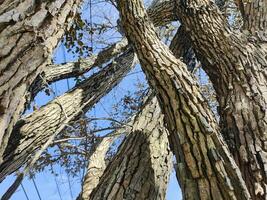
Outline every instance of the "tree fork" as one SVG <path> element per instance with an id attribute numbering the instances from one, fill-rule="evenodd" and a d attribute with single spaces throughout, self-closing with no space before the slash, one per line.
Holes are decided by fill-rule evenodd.
<path id="1" fill-rule="evenodd" d="M 113 45 L 99 54 L 83 60 L 79 64 L 79 69 L 76 69 L 77 63 L 68 63 L 61 65 L 48 65 L 41 74 L 39 78 L 36 79 L 30 90 L 33 96 L 46 84 L 65 78 L 71 77 L 85 72 L 109 60 L 113 56 L 120 54 L 123 50 L 128 52 L 123 54 L 119 57 L 125 61 L 125 59 L 130 59 L 129 62 L 132 60 L 126 55 L 133 54 L 133 51 L 125 39 L 121 41 Z M 25 119 L 21 119 L 16 125 L 16 130 L 13 130 L 13 135 L 19 134 L 15 137 L 10 138 L 9 144 L 5 152 L 2 164 L 0 164 L 0 180 L 20 167 L 30 155 L 31 150 L 26 152 L 25 149 L 35 149 L 39 146 L 34 147 L 32 146 L 42 140 L 35 140 L 41 133 L 36 135 L 36 137 L 27 136 L 30 132 L 26 131 L 22 131 L 23 133 L 21 137 L 20 129 L 27 126 L 30 131 L 31 129 L 31 125 L 34 126 L 34 120 L 28 123 L 25 123 Z M 159 26 L 174 20 L 176 16 L 173 13 L 172 6 L 161 4 L 161 6 L 153 7 L 148 10 L 155 25 Z M 82 83 L 86 85 L 86 82 L 91 83 L 90 87 L 86 88 L 85 93 L 93 89 L 94 82 L 105 82 L 105 73 L 109 73 L 109 77 L 120 75 L 122 71 L 126 73 L 130 69 L 129 64 L 117 66 L 116 71 L 114 63 L 114 68 L 110 67 L 111 70 L 103 69 L 101 74 L 97 77 Z M 43 107 L 44 112 L 48 112 L 50 106 L 58 102 L 66 102 L 66 98 L 70 95 L 71 99 L 75 99 L 73 94 L 75 94 L 75 87 L 70 93 L 65 95 L 65 97 L 59 97 L 59 100 L 55 100 L 46 108 Z M 99 90 L 104 93 L 102 94 L 98 91 L 98 96 L 89 104 L 91 105 L 97 102 L 99 98 L 108 92 L 112 88 L 113 84 L 103 90 Z M 43 125 L 39 128 L 46 128 L 49 118 L 45 119 L 45 117 L 42 121 Z M 48 129 L 53 131 L 60 124 L 60 120 Z M 62 115 L 62 109 L 55 109 L 59 112 L 54 114 L 54 116 Z M 31 119 L 34 119 L 34 116 L 38 116 L 39 110 L 31 114 Z M 164 13 L 169 13 L 167 18 L 166 16 L 163 21 L 161 20 Z M 46 137 L 44 134 L 41 138 L 45 139 L 50 136 L 48 133 Z M 35 141 L 28 146 L 26 143 L 31 143 L 28 141 Z M 163 13 L 157 16 L 155 13 Z M 30 140 L 22 139 L 24 138 L 31 138 Z M 83 87 L 81 84 L 77 89 Z M 117 79 L 119 82 L 122 77 Z M 89 97 L 94 94 L 92 92 Z M 75 105 L 71 107 L 74 109 Z M 90 105 L 86 108 L 89 109 Z M 106 81 L 107 84 L 110 81 Z"/>
<path id="2" fill-rule="evenodd" d="M 251 23 L 247 27 L 246 22 L 241 33 L 236 33 L 231 30 L 227 24 L 225 17 L 221 14 L 215 4 L 211 1 L 197 0 L 188 0 L 184 1 L 176 1 L 177 5 L 177 14 L 182 24 L 187 32 L 194 49 L 205 70 L 214 86 L 219 104 L 220 125 L 222 133 L 233 156 L 241 171 L 248 188 L 253 199 L 267 199 L 267 164 L 267 128 L 267 97 L 266 93 L 267 79 L 266 71 L 267 63 L 266 56 L 267 52 L 263 45 L 259 45 L 256 41 L 251 40 L 251 34 L 256 33 L 260 33 L 262 29 L 266 30 L 266 23 L 262 27 L 261 22 L 266 20 L 266 8 L 264 3 L 258 4 L 261 1 L 256 1 L 246 4 L 248 9 L 250 5 L 258 5 L 246 11 L 247 15 L 254 15 L 247 18 Z M 263 16 L 259 18 L 255 16 Z"/>
<path id="3" fill-rule="evenodd" d="M 170 143 L 175 155 L 177 159 L 178 165 L 183 172 L 183 177 L 179 177 L 182 187 L 186 199 L 210 199 L 214 198 L 225 199 L 250 199 L 250 195 L 241 176 L 240 172 L 229 152 L 221 137 L 217 123 L 207 104 L 200 93 L 199 89 L 191 74 L 186 70 L 186 66 L 181 61 L 176 59 L 167 47 L 161 43 L 155 32 L 153 25 L 149 20 L 142 4 L 141 0 L 133 0 L 127 1 L 117 0 L 124 29 L 128 38 L 132 43 L 140 61 L 142 67 L 148 79 L 149 83 L 156 91 L 157 97 L 165 117 L 168 129 L 170 133 Z M 189 180 L 195 180 L 192 182 L 186 182 Z"/>
<path id="4" fill-rule="evenodd" d="M 31 99 L 33 99 L 39 91 L 45 88 L 47 83 L 49 84 L 60 80 L 77 76 L 83 74 L 97 66 L 99 67 L 109 61 L 113 58 L 121 54 L 127 50 L 131 48 L 126 38 L 123 38 L 122 40 L 114 44 L 100 52 L 96 55 L 93 55 L 87 58 L 83 58 L 76 62 L 72 62 L 55 65 L 53 64 L 47 65 L 43 71 L 36 79 L 32 85 L 29 91 L 31 95 Z M 156 27 L 165 25 L 177 20 L 177 16 L 175 15 L 173 3 L 167 3 L 164 2 L 156 4 L 148 9 L 148 14 L 150 18 Z M 46 83 L 43 83 L 45 79 Z"/>

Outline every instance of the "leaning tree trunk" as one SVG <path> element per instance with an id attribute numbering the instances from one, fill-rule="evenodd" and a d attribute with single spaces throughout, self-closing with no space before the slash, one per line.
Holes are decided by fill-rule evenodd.
<path id="1" fill-rule="evenodd" d="M 267 13 L 265 0 L 257 0 L 250 2 L 245 2 L 239 1 L 244 20 L 243 34 L 238 34 L 229 29 L 225 17 L 221 14 L 216 6 L 213 2 L 201 0 L 189 0 L 187 1 L 176 1 L 177 5 L 177 14 L 188 35 L 196 53 L 215 88 L 219 104 L 220 124 L 223 135 L 233 156 L 241 171 L 247 186 L 253 199 L 267 199 L 267 193 L 267 108 L 266 110 L 267 100 L 266 90 L 267 84 L 267 61 L 266 57 L 267 51 L 266 47 Z"/>
<path id="2" fill-rule="evenodd" d="M 187 70 L 185 65 L 180 60 L 176 59 L 167 47 L 161 43 L 155 32 L 153 25 L 149 20 L 142 4 L 141 0 L 131 0 L 127 1 L 117 0 L 120 12 L 124 29 L 128 38 L 132 43 L 145 73 L 151 86 L 157 91 L 157 95 L 170 133 L 170 144 L 176 156 L 179 168 L 181 172 L 180 181 L 186 199 L 249 199 L 250 195 L 241 176 L 240 172 L 235 163 L 221 137 L 217 123 L 214 116 L 200 93 L 198 86 L 191 75 Z"/>
<path id="3" fill-rule="evenodd" d="M 92 192 L 94 188 L 96 188 L 99 183 L 108 163 L 107 162 L 107 153 L 112 143 L 116 141 L 117 137 L 124 135 L 124 136 L 129 134 L 131 132 L 134 119 L 135 119 L 135 115 L 134 114 L 125 125 L 117 129 L 108 135 L 104 136 L 99 142 L 91 155 L 88 161 L 87 171 L 83 181 L 82 188 L 81 192 L 77 198 L 77 200 L 89 200 Z"/>
<path id="4" fill-rule="evenodd" d="M 82 185 L 82 190 L 80 194 L 77 199 L 78 200 L 89 200 L 90 195 L 93 190 L 99 183 L 99 181 L 106 168 L 106 155 L 114 139 L 115 138 L 109 137 L 105 137 L 98 143 L 96 148 L 92 155 L 90 157 L 88 161 L 87 171 Z"/>
<path id="5" fill-rule="evenodd" d="M 169 148 L 167 136 L 167 131 L 164 126 L 163 117 L 155 97 L 151 101 L 151 96 L 147 101 L 144 107 L 134 120 L 132 132 L 128 135 L 123 143 L 120 147 L 118 153 L 110 163 L 102 176 L 98 185 L 93 191 L 89 199 L 94 200 L 118 199 L 133 200 L 141 200 L 156 199 L 161 200 L 165 199 L 167 186 L 171 169 L 172 155 Z"/>
<path id="6" fill-rule="evenodd" d="M 34 155 L 34 152 L 47 142 L 48 140 L 66 120 L 75 120 L 82 112 L 85 112 L 91 108 L 106 94 L 119 83 L 122 78 L 131 70 L 135 63 L 134 54 L 131 50 L 123 54 L 102 70 L 81 83 L 70 91 L 48 103 L 48 104 L 35 111 L 31 114 L 20 120 L 15 126 L 11 135 L 12 136 L 4 153 L 4 159 L 2 163 L 0 163 L 0 181 L 2 181 L 5 177 L 19 168 L 27 161 L 30 156 Z M 77 116 L 77 111 L 81 109 L 82 108 L 81 112 Z"/>
<path id="7" fill-rule="evenodd" d="M 35 1 L 29 0 L 13 1 L 5 0 L 0 2 L 0 91 L 0 163 L 2 160 L 2 156 L 14 125 L 19 118 L 24 109 L 26 101 L 26 94 L 29 87 L 38 74 L 41 72 L 46 64 L 50 63 L 52 52 L 63 35 L 65 30 L 75 14 L 81 1 L 76 0 Z"/>

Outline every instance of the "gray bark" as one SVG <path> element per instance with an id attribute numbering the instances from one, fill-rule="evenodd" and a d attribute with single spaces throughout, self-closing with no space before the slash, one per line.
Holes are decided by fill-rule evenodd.
<path id="1" fill-rule="evenodd" d="M 50 136 L 64 120 L 65 114 L 63 108 L 66 102 L 69 110 L 68 117 L 73 118 L 78 117 L 72 115 L 79 107 L 85 103 L 87 103 L 86 110 L 91 108 L 96 102 L 114 86 L 114 82 L 119 83 L 124 74 L 125 74 L 132 68 L 128 65 L 131 63 L 131 59 L 127 61 L 131 56 L 126 56 L 134 52 L 124 39 L 122 41 L 101 52 L 98 56 L 93 56 L 87 59 L 80 60 L 78 63 L 69 63 L 61 65 L 50 65 L 46 67 L 41 75 L 42 77 L 37 78 L 32 87 L 31 91 L 34 96 L 44 85 L 44 80 L 48 83 L 65 78 L 71 77 L 85 72 L 100 64 L 109 60 L 113 56 L 121 53 L 122 50 L 128 49 L 126 53 L 119 57 L 119 61 L 114 62 L 109 68 L 103 69 L 101 73 L 82 83 L 81 85 L 43 107 L 39 110 L 36 111 L 28 117 L 19 121 L 16 125 L 3 156 L 3 160 L 0 164 L 0 180 L 4 179 L 9 174 L 15 171 L 25 163 L 27 159 L 35 150 L 39 148 L 40 142 L 45 142 Z M 169 10 L 170 6 L 160 6 L 162 7 L 150 8 L 149 12 L 153 21 L 157 26 L 162 25 L 175 19 L 172 10 Z M 158 15 L 152 14 L 154 13 L 169 13 L 165 20 L 161 20 Z M 101 89 L 97 90 L 97 84 L 101 84 Z M 53 110 L 52 114 L 48 115 L 46 114 Z M 93 98 L 90 101 L 86 102 L 89 98 Z M 78 98 L 79 94 L 84 94 Z M 31 130 L 35 130 L 33 135 Z M 163 14 L 159 15 L 163 18 Z M 34 128 L 39 127 L 39 129 Z"/>
<path id="2" fill-rule="evenodd" d="M 266 13 L 267 2 L 264 0 L 245 1 L 241 0 L 236 0 L 236 3 L 238 6 L 243 18 L 243 25 L 242 30 L 250 39 L 258 42 L 262 44 L 265 43 L 265 47 L 266 49 L 267 37 L 267 11 Z"/>
<path id="3" fill-rule="evenodd" d="M 90 195 L 93 190 L 99 183 L 99 181 L 106 168 L 106 160 L 105 160 L 107 152 L 114 139 L 115 138 L 109 137 L 104 137 L 99 143 L 96 148 L 94 152 L 90 157 L 88 161 L 87 171 L 83 182 L 82 189 L 82 190 L 77 200 L 84 200 L 89 199 Z"/>
<path id="4" fill-rule="evenodd" d="M 198 56 L 202 64 L 204 69 L 210 78 L 216 91 L 218 101 L 220 106 L 219 111 L 221 119 L 220 125 L 222 130 L 222 133 L 242 173 L 242 175 L 253 199 L 267 199 L 267 167 L 266 169 L 267 157 L 266 143 L 267 135 L 267 98 L 266 91 L 267 79 L 266 68 L 267 64 L 265 43 L 262 37 L 259 41 L 259 34 L 263 36 L 263 30 L 266 30 L 266 1 L 243 2 L 245 7 L 245 22 L 242 33 L 235 33 L 228 27 L 225 17 L 218 10 L 212 1 L 193 0 L 188 2 L 177 1 L 177 13 L 183 25 L 186 29 L 192 45 Z M 256 37 L 256 40 L 252 40 L 251 37 Z M 189 13 L 195 13 L 194 15 Z"/>
<path id="5" fill-rule="evenodd" d="M 42 73 L 39 75 L 31 86 L 30 90 L 31 98 L 34 98 L 38 92 L 46 87 L 46 85 L 56 81 L 81 75 L 97 66 L 100 67 L 107 62 L 108 62 L 114 57 L 122 53 L 128 49 L 131 48 L 127 41 L 124 37 L 122 40 L 109 47 L 98 53 L 98 55 L 93 55 L 88 58 L 81 59 L 76 62 L 71 62 L 63 64 L 57 65 L 50 65 L 46 66 Z M 167 24 L 173 21 L 178 20 L 173 9 L 173 4 L 167 4 L 163 3 L 158 3 L 148 9 L 148 14 L 155 26 L 162 26 Z"/>
<path id="6" fill-rule="evenodd" d="M 266 31 L 267 22 L 266 1 L 236 1 L 241 11 L 244 23 L 241 34 L 233 32 L 228 26 L 225 17 L 219 12 L 214 3 L 207 1 L 196 1 L 176 1 L 176 12 L 185 30 L 186 36 L 196 52 L 198 57 L 201 62 L 204 69 L 210 78 L 216 91 L 219 104 L 220 124 L 224 138 L 234 157 L 236 162 L 240 168 L 243 177 L 249 189 L 253 199 L 265 199 L 267 195 L 266 182 L 266 164 L 267 160 L 266 145 L 267 115 L 266 106 L 267 102 L 266 87 L 267 83 L 266 78 Z M 179 43 L 172 43 L 180 49 Z"/>
<path id="7" fill-rule="evenodd" d="M 24 110 L 24 105 L 26 101 L 27 91 L 36 77 L 51 60 L 52 52 L 63 35 L 66 28 L 68 28 L 68 23 L 64 23 L 71 21 L 75 14 L 81 1 L 77 0 L 35 1 L 29 0 L 17 1 L 3 0 L 0 6 L 0 94 L 0 162 L 2 162 L 2 156 L 6 146 L 13 127 Z"/>
<path id="8" fill-rule="evenodd" d="M 93 55 L 88 58 L 84 58 L 80 59 L 76 62 L 70 62 L 56 65 L 54 64 L 46 66 L 46 67 L 43 72 L 39 75 L 31 86 L 30 91 L 29 91 L 32 99 L 36 96 L 39 91 L 47 87 L 47 85 L 60 80 L 73 77 L 76 77 L 85 73 L 91 70 L 97 66 L 101 68 L 102 65 L 108 62 L 114 58 L 125 51 L 130 48 L 126 39 L 124 39 L 119 42 L 118 42 L 106 49 L 105 49 L 97 54 L 98 55 Z"/>
<path id="9" fill-rule="evenodd" d="M 171 169 L 172 155 L 169 148 L 167 137 L 168 133 L 164 126 L 163 119 L 163 115 L 162 115 L 158 104 L 156 98 L 148 100 L 144 107 L 134 120 L 133 129 L 121 146 L 118 153 L 108 166 L 100 180 L 99 184 L 93 191 L 89 199 L 97 200 L 114 199 L 136 200 L 153 199 L 165 199 L 166 191 Z"/>

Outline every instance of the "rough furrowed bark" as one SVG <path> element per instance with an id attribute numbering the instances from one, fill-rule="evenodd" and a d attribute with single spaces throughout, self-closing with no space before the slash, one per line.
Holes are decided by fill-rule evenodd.
<path id="1" fill-rule="evenodd" d="M 4 161 L 0 166 L 0 180 L 2 180 L 9 174 L 13 172 L 23 165 L 22 164 L 26 162 L 28 157 L 34 154 L 35 150 L 45 143 L 48 139 L 62 124 L 66 118 L 75 120 L 78 116 L 75 115 L 76 111 L 80 109 L 80 107 L 86 104 L 84 111 L 89 109 L 114 87 L 118 84 L 123 77 L 127 74 L 134 65 L 135 61 L 134 57 L 134 53 L 130 51 L 123 54 L 112 63 L 77 86 L 70 91 L 52 101 L 21 120 L 16 125 L 12 133 L 11 138 L 4 154 Z"/>
<path id="2" fill-rule="evenodd" d="M 50 63 L 52 52 L 55 47 L 62 36 L 69 23 L 75 14 L 81 1 L 77 0 L 34 1 L 30 0 L 14 1 L 4 0 L 0 6 L 0 163 L 2 160 L 2 156 L 8 141 L 12 128 L 24 110 L 24 105 L 26 101 L 26 93 L 29 87 L 36 77 L 46 64 Z"/>
<path id="3" fill-rule="evenodd" d="M 165 117 L 168 129 L 170 133 L 170 144 L 176 156 L 178 167 L 181 172 L 179 181 L 183 191 L 185 199 L 250 199 L 250 195 L 242 178 L 239 170 L 230 154 L 226 145 L 220 135 L 219 129 L 215 118 L 199 91 L 198 85 L 186 68 L 185 64 L 175 58 L 168 48 L 162 44 L 156 35 L 152 24 L 148 19 L 140 0 L 132 0 L 126 1 L 118 0 L 118 5 L 126 35 L 133 45 L 143 69 L 148 79 L 149 83 L 157 92 L 157 97 Z"/>
<path id="4" fill-rule="evenodd" d="M 170 23 L 177 20 L 176 11 L 175 13 L 174 7 L 175 9 L 174 3 L 175 5 L 174 1 L 170 0 L 165 1 L 165 0 L 163 1 L 159 1 L 153 5 L 150 6 L 147 12 L 149 17 L 155 26 L 162 26 Z"/>
<path id="5" fill-rule="evenodd" d="M 187 69 L 192 72 L 196 67 L 197 65 L 197 59 L 195 54 L 192 48 L 192 46 L 188 37 L 185 31 L 183 26 L 180 26 L 177 31 L 174 37 L 171 42 L 170 47 L 169 47 L 175 57 L 182 60 L 187 66 Z"/>
<path id="6" fill-rule="evenodd" d="M 158 104 L 156 98 L 148 99 L 144 107 L 134 120 L 133 129 L 120 147 L 119 151 L 112 161 L 111 161 L 100 180 L 99 184 L 93 191 L 89 199 L 95 200 L 116 199 L 134 200 L 161 199 L 165 199 L 165 195 L 171 169 L 172 155 L 169 148 L 167 135 L 167 131 L 164 126 L 162 113 Z"/>
<path id="7" fill-rule="evenodd" d="M 107 152 L 114 139 L 113 137 L 104 137 L 99 143 L 96 148 L 94 152 L 90 157 L 88 163 L 87 170 L 83 183 L 81 192 L 77 199 L 78 200 L 85 200 L 89 199 L 89 197 L 94 188 L 98 185 L 100 178 L 104 172 L 106 168 L 106 160 L 105 160 Z"/>
<path id="8" fill-rule="evenodd" d="M 240 0 L 236 0 L 236 2 L 241 12 L 243 19 L 243 32 L 249 36 L 247 37 L 251 37 L 250 39 L 255 41 L 255 40 L 261 43 L 265 43 L 265 47 L 266 47 L 267 39 L 267 9 L 266 11 L 267 5 L 267 1 L 265 0 L 258 0 L 248 1 Z"/>
<path id="9" fill-rule="evenodd" d="M 266 56 L 267 52 L 262 45 L 255 44 L 247 34 L 238 34 L 231 31 L 227 25 L 226 19 L 222 16 L 213 2 L 199 0 L 189 0 L 187 1 L 177 1 L 177 12 L 182 23 L 188 33 L 191 43 L 211 81 L 216 91 L 219 104 L 220 124 L 223 135 L 241 171 L 248 188 L 253 199 L 266 199 L 267 197 L 267 132 L 267 97 L 266 93 L 267 81 L 267 61 Z M 255 2 L 263 12 L 266 7 L 262 4 L 258 4 Z M 252 26 L 254 20 L 249 20 Z M 258 16 L 262 14 L 253 13 Z M 259 29 L 256 25 L 255 29 Z M 266 15 L 266 12 L 261 15 Z"/>

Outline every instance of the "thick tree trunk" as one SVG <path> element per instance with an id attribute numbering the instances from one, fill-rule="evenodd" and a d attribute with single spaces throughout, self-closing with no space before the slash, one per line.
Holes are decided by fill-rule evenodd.
<path id="1" fill-rule="evenodd" d="M 119 83 L 122 78 L 127 74 L 134 65 L 135 61 L 133 52 L 129 51 L 119 57 L 115 61 L 99 72 L 83 82 L 65 94 L 57 98 L 19 121 L 14 128 L 4 155 L 4 161 L 0 166 L 0 180 L 3 180 L 6 176 L 19 168 L 28 160 L 29 156 L 32 156 L 37 149 L 48 140 L 51 135 L 65 122 L 66 118 L 74 120 L 77 116 L 77 110 L 86 111 L 94 105 L 115 86 Z"/>
<path id="2" fill-rule="evenodd" d="M 265 47 L 266 49 L 267 37 L 267 9 L 266 11 L 267 5 L 267 1 L 265 0 L 258 0 L 248 1 L 240 0 L 236 0 L 237 4 L 238 5 L 242 15 L 243 19 L 243 31 L 252 41 L 256 41 L 261 43 L 261 44 L 265 43 Z"/>
<path id="3" fill-rule="evenodd" d="M 264 44 L 263 36 L 266 31 L 266 1 L 255 1 L 244 3 L 244 12 L 245 20 L 243 34 L 238 34 L 231 31 L 227 25 L 226 19 L 220 13 L 215 5 L 211 1 L 195 0 L 189 0 L 185 2 L 181 1 L 177 1 L 177 13 L 183 25 L 188 32 L 191 42 L 204 68 L 211 80 L 216 91 L 218 100 L 220 107 L 219 112 L 221 119 L 220 124 L 223 135 L 241 171 L 248 188 L 253 199 L 266 199 L 267 197 L 267 128 L 267 97 L 266 93 L 267 79 L 267 72 L 266 68 L 267 64 L 266 56 L 267 52 L 263 45 L 254 44 L 257 40 L 260 44 Z M 250 38 L 257 38 L 254 40 Z"/>
<path id="4" fill-rule="evenodd" d="M 104 137 L 99 143 L 96 148 L 94 152 L 90 157 L 88 162 L 87 171 L 83 182 L 82 189 L 82 190 L 77 200 L 89 200 L 90 195 L 93 190 L 99 183 L 99 181 L 106 168 L 106 160 L 105 160 L 107 152 L 114 139 L 115 138 L 108 137 Z"/>
<path id="5" fill-rule="evenodd" d="M 35 1 L 29 0 L 15 1 L 3 0 L 0 6 L 0 94 L 0 162 L 2 162 L 2 155 L 8 142 L 9 137 L 13 127 L 24 110 L 26 99 L 26 94 L 29 87 L 36 77 L 43 69 L 46 64 L 50 63 L 52 52 L 61 38 L 70 20 L 74 17 L 81 0 L 75 0 Z"/>
<path id="6" fill-rule="evenodd" d="M 131 200 L 164 199 L 171 170 L 172 155 L 169 148 L 167 136 L 167 131 L 164 127 L 163 116 L 158 105 L 156 98 L 148 99 L 144 107 L 134 120 L 132 132 L 127 136 L 114 159 L 111 161 L 100 180 L 99 184 L 92 193 L 90 199 L 94 200 L 119 199 Z"/>
<path id="7" fill-rule="evenodd" d="M 148 19 L 140 0 L 133 0 L 125 1 L 119 0 L 118 3 L 123 24 L 127 37 L 132 43 L 137 53 L 143 69 L 146 74 L 150 84 L 157 92 L 157 96 L 163 111 L 170 135 L 170 142 L 177 159 L 178 167 L 181 172 L 180 177 L 180 182 L 186 199 L 211 199 L 215 198 L 224 199 L 249 199 L 250 196 L 239 171 L 220 135 L 219 129 L 215 119 L 207 104 L 201 95 L 198 87 L 191 74 L 186 70 L 186 66 L 180 61 L 176 59 L 166 46 L 161 43 L 155 33 L 153 26 Z"/>

